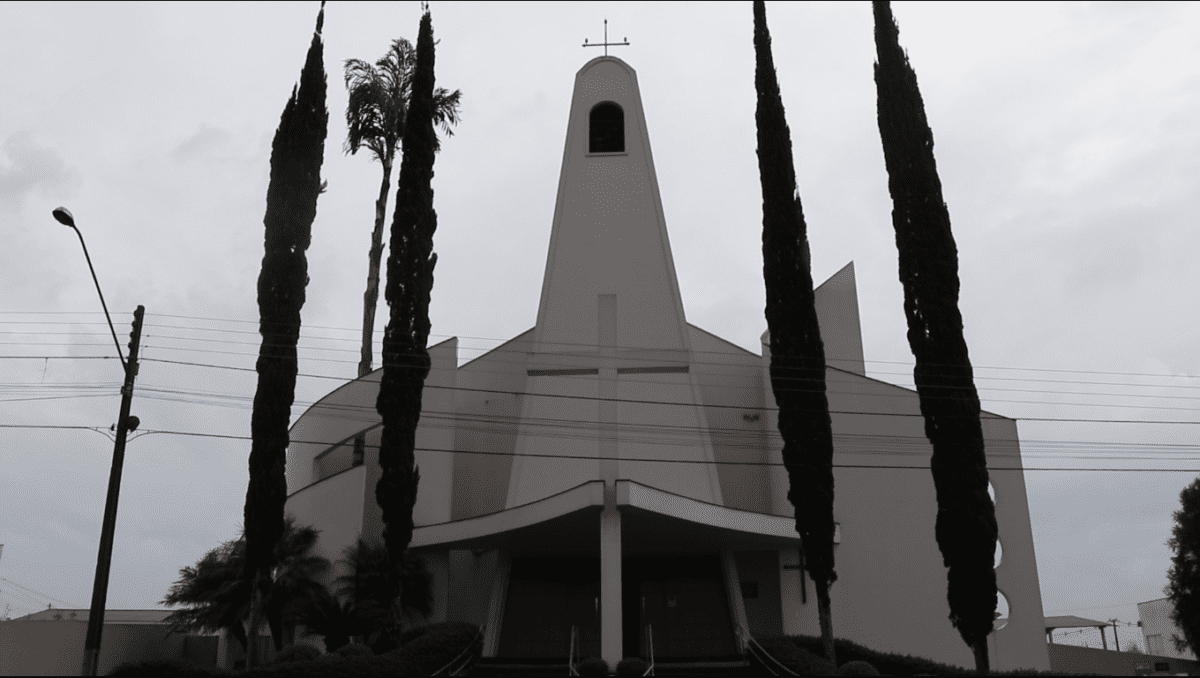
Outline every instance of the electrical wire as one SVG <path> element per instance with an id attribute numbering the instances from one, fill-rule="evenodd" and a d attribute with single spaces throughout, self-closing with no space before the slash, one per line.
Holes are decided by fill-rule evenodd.
<path id="1" fill-rule="evenodd" d="M 6 578 L 0 576 L 0 582 L 3 582 L 33 594 L 45 600 L 49 600 L 55 602 L 65 605 L 69 608 L 75 607 L 72 604 L 49 595 L 41 593 L 31 588 L 24 586 Z"/>
<path id="2" fill-rule="evenodd" d="M 511 396 L 526 396 L 634 404 L 664 405 L 686 407 L 695 407 L 697 403 L 612 398 L 559 394 L 535 393 L 507 390 L 441 386 L 427 383 L 423 388 Z M 1127 419 L 1091 419 L 1056 417 L 1018 417 L 1013 419 L 1020 421 L 1062 422 L 1073 423 L 1113 423 L 1181 425 L 1200 425 L 1200 421 L 1137 420 Z M 153 358 L 143 358 L 150 362 L 249 372 L 256 372 L 254 368 L 249 368 Z M 777 411 L 778 408 L 753 406 L 713 404 L 700 406 L 713 409 L 734 409 L 746 411 Z M 882 416 L 923 417 L 921 413 L 882 413 L 851 411 L 838 411 L 830 410 L 831 414 L 865 414 Z M 350 381 L 346 377 L 297 373 L 298 377 L 332 380 L 344 382 Z M 1103 405 L 1088 405 L 1095 407 L 1106 407 Z"/>
<path id="3" fill-rule="evenodd" d="M 987 369 L 1082 374 L 1094 374 L 1124 376 L 1138 376 L 1200 379 L 1200 375 L 1083 370 L 973 365 L 973 369 Z M 303 325 L 300 337 L 333 341 L 358 342 L 362 328 L 310 325 Z M 166 318 L 210 322 L 245 324 L 258 324 L 260 321 L 155 313 L 148 313 L 145 318 Z M 162 325 L 147 322 L 144 327 L 151 328 L 156 327 L 163 328 L 258 335 L 258 331 L 199 327 L 184 325 Z M 446 339 L 453 338 L 506 343 L 517 337 L 504 338 L 430 334 L 430 338 Z M 317 329 L 355 333 L 355 338 L 319 337 L 303 333 L 310 329 Z M 595 345 L 588 343 L 556 342 L 556 346 L 594 349 Z M 866 363 L 879 364 L 912 365 L 910 361 L 894 361 L 865 360 Z M 39 314 L 68 314 L 73 312 L 15 312 L 7 311 L 0 314 L 26 313 Z M 30 324 L 53 324 L 37 321 L 0 321 L 3 324 L 24 322 Z M 95 323 L 58 323 L 63 324 L 87 324 L 104 325 L 96 321 Z M 383 331 L 379 329 L 373 333 L 380 337 Z M 95 314 L 92 312 L 76 312 L 83 315 Z M 351 349 L 331 349 L 358 352 Z M 490 351 L 495 348 L 489 349 L 470 349 Z M 746 350 L 748 356 L 756 355 Z"/>

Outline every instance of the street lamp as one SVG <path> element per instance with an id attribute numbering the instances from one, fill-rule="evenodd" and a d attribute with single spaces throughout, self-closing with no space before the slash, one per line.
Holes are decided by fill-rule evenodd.
<path id="1" fill-rule="evenodd" d="M 125 375 L 124 383 L 121 390 L 122 398 L 116 432 L 116 436 L 104 515 L 83 659 L 82 676 L 95 676 L 97 672 L 110 569 L 116 517 L 127 432 L 137 428 L 139 420 L 129 414 L 137 368 L 137 360 L 144 309 L 140 304 L 134 312 L 128 361 L 124 358 L 81 232 L 76 226 L 73 216 L 66 207 L 58 207 L 51 212 L 57 221 L 75 230 L 85 254 Z"/>

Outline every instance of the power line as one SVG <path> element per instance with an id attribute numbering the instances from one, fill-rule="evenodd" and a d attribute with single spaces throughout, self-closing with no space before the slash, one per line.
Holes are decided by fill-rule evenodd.
<path id="1" fill-rule="evenodd" d="M 43 599 L 57 602 L 70 608 L 76 607 L 70 603 L 39 592 L 31 588 L 22 585 L 0 576 L 0 582 L 4 582 L 10 585 L 31 593 Z"/>
<path id="2" fill-rule="evenodd" d="M 523 396 L 557 398 L 635 404 L 645 404 L 724 409 L 736 409 L 746 411 L 777 411 L 778 408 L 718 404 L 706 405 L 698 403 L 658 401 L 634 399 L 606 398 L 602 397 L 536 393 L 495 389 L 484 389 L 461 387 L 448 387 L 426 384 L 423 388 L 513 396 Z M 1021 417 L 1017 418 L 1001 417 L 1021 421 L 1031 421 L 1077 423 L 1115 423 L 1189 425 L 1200 425 L 1200 421 L 1121 420 L 1115 419 L 1094 419 L 1039 417 Z M 257 372 L 252 368 L 247 368 L 153 358 L 145 358 L 142 360 L 161 363 L 250 372 Z M 886 416 L 923 417 L 921 413 L 884 413 L 831 410 L 831 414 L 856 414 Z M 345 382 L 353 381 L 344 377 L 298 373 L 297 377 L 315 378 Z M 1104 407 L 1104 405 L 1089 405 L 1097 407 Z"/>
<path id="3" fill-rule="evenodd" d="M 1002 366 L 972 365 L 973 369 L 988 369 L 1079 374 L 1096 374 L 1118 376 L 1138 376 L 1200 379 L 1200 375 L 1087 370 L 1075 370 L 1048 368 L 1033 368 Z M 241 324 L 259 324 L 258 320 L 248 320 L 154 313 L 153 317 Z M 149 327 L 250 334 L 257 335 L 257 331 L 195 327 L 183 325 L 166 325 L 148 324 Z M 430 338 L 454 338 L 506 343 L 527 332 L 506 338 L 432 334 Z M 360 333 L 362 328 L 356 328 L 314 325 L 302 325 L 302 329 L 316 329 Z M 568 347 L 595 348 L 592 343 L 570 342 L 555 342 L 556 346 Z M 912 365 L 910 361 L 864 360 L 865 363 L 879 364 Z M 333 341 L 359 341 L 355 338 L 316 337 L 309 335 L 300 335 L 305 337 Z M 15 312 L 7 311 L 0 314 L 69 314 L 74 312 Z M 24 321 L 30 324 L 52 324 L 38 321 Z M 18 324 L 23 321 L 0 321 L 0 323 Z M 62 324 L 103 324 L 98 323 L 59 323 Z M 373 334 L 382 334 L 383 329 L 376 329 Z M 77 312 L 76 314 L 89 315 L 93 312 Z M 491 351 L 495 349 L 470 349 Z M 349 349 L 327 349 L 331 350 L 351 350 Z M 756 355 L 751 352 L 747 351 L 748 355 Z"/>
<path id="4" fill-rule="evenodd" d="M 1187 389 L 1200 389 L 1200 385 L 1195 386 L 1179 384 L 1136 384 L 1124 382 L 1106 382 L 1054 379 L 1043 379 L 974 375 L 973 381 L 1008 381 L 1063 384 L 1120 386 L 1128 388 Z M 1042 393 L 1062 393 L 1097 396 L 1177 399 L 1200 400 L 1200 396 L 1178 396 L 1130 393 L 1102 393 L 1032 389 L 1008 389 L 976 385 L 978 391 L 1004 391 Z M 157 344 L 147 344 L 148 348 L 164 350 L 233 355 L 258 358 L 259 354 L 253 353 Z M 689 365 L 706 366 L 743 366 L 745 363 L 733 362 L 689 360 Z M 357 365 L 360 361 L 306 356 L 301 360 Z M 227 343 L 247 345 L 259 345 L 253 342 L 231 342 L 220 340 L 160 336 L 159 338 L 167 338 L 214 343 Z M 309 346 L 303 350 L 344 352 L 358 354 L 358 350 Z M 472 373 L 506 373 L 501 370 L 476 370 Z M 876 374 L 896 376 L 910 376 L 905 373 L 881 372 Z M 587 354 L 575 354 L 584 359 L 595 357 Z M 656 362 L 655 358 L 642 358 L 646 362 Z M 556 354 L 556 356 L 569 357 L 573 354 Z M 272 344 L 262 344 L 266 346 L 283 346 Z M 899 387 L 912 390 L 908 385 Z M 1009 401 L 997 401 L 989 399 L 993 402 L 1013 402 Z"/>
<path id="5" fill-rule="evenodd" d="M 1109 471 L 1154 472 L 1200 472 L 1200 469 L 1064 467 L 1011 467 L 989 466 L 989 470 L 1006 471 L 1024 470 L 1037 471 Z M 599 461 L 599 456 L 571 456 L 547 454 L 486 451 L 461 449 L 417 448 L 422 451 L 492 456 L 525 456 L 572 460 Z M 778 462 L 730 460 L 716 460 L 712 461 L 647 458 L 624 458 L 620 461 L 658 463 L 676 463 L 751 466 L 783 466 Z M 237 440 L 251 440 L 251 436 L 224 434 L 149 429 L 138 432 L 131 440 L 150 434 L 159 434 Z M 928 449 L 909 452 L 863 448 L 847 450 L 843 444 L 840 454 L 859 455 L 869 454 L 892 456 L 919 455 L 928 456 Z M 1196 461 L 1196 458 L 1119 457 L 1112 455 L 1099 456 L 1078 456 L 1058 457 L 1068 459 L 1103 459 L 1112 461 L 1137 460 L 1153 460 L 1167 462 Z M 928 465 L 846 464 L 834 464 L 835 468 L 904 469 L 929 470 Z M 10 425 L 0 425 L 4 428 L 87 430 L 104 433 L 99 427 L 48 425 Z M 325 440 L 291 440 L 291 444 L 312 444 L 333 449 L 347 445 L 354 436 L 340 443 L 331 443 Z M 903 445 L 912 445 L 902 440 L 903 436 L 872 436 L 864 434 L 860 436 Z M 368 434 L 373 429 L 379 429 L 378 424 L 354 435 Z M 568 436 L 559 437 L 592 439 L 596 436 Z M 838 434 L 835 439 L 850 437 L 857 434 Z M 378 449 L 378 444 L 366 444 L 365 448 Z M 990 457 L 1009 456 L 1001 453 L 992 453 Z M 922 445 L 924 438 L 920 438 L 916 445 Z M 1055 458 L 1044 454 L 1042 458 Z M 916 441 L 920 437 L 909 437 Z M 542 435 L 538 437 L 556 437 Z"/>
<path id="6" fill-rule="evenodd" d="M 45 360 L 58 359 L 71 360 L 103 359 L 105 360 L 116 359 L 116 356 L 57 356 L 35 355 L 18 355 L 4 356 L 0 355 L 0 359 L 22 359 Z"/>
<path id="7" fill-rule="evenodd" d="M 490 456 L 548 458 L 563 461 L 600 461 L 609 458 L 600 456 L 505 452 L 417 447 L 414 451 Z M 1200 469 L 1099 468 L 1043 467 L 989 467 L 988 471 L 1075 471 L 1098 472 L 1177 472 L 1200 473 Z M 618 462 L 640 463 L 740 465 L 745 466 L 785 466 L 779 462 L 756 461 L 696 460 L 649 458 L 618 458 Z M 251 440 L 251 436 L 163 430 L 147 430 L 141 435 L 160 434 L 236 440 Z M 931 470 L 929 465 L 848 464 L 833 464 L 834 468 L 878 469 L 895 470 Z M 327 445 L 324 441 L 291 441 L 301 444 L 305 443 Z M 372 449 L 378 449 L 379 445 L 366 445 Z"/>

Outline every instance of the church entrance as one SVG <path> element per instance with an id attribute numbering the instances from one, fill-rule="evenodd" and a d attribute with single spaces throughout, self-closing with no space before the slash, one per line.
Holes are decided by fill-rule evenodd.
<path id="1" fill-rule="evenodd" d="M 570 652 L 572 627 L 576 627 L 578 656 L 582 658 L 600 656 L 600 561 L 598 557 L 586 558 L 517 558 L 513 560 L 497 655 L 502 658 L 557 658 L 565 662 Z"/>
<path id="2" fill-rule="evenodd" d="M 684 557 L 637 557 L 624 559 L 622 576 L 623 590 L 623 647 L 625 656 L 649 657 L 648 630 L 652 631 L 655 661 L 677 658 L 706 658 L 727 657 L 736 653 L 732 627 L 719 556 L 698 554 Z"/>

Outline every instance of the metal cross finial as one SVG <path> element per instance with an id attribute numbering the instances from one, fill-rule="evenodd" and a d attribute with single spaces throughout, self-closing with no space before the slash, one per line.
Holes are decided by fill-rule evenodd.
<path id="1" fill-rule="evenodd" d="M 585 47 L 600 46 L 604 47 L 605 52 L 605 56 L 607 56 L 607 46 L 627 46 L 631 44 L 627 41 L 627 37 L 623 38 L 623 42 L 619 43 L 612 43 L 608 42 L 607 33 L 607 18 L 604 21 L 604 43 L 589 43 L 585 37 L 585 43 L 581 46 Z"/>

